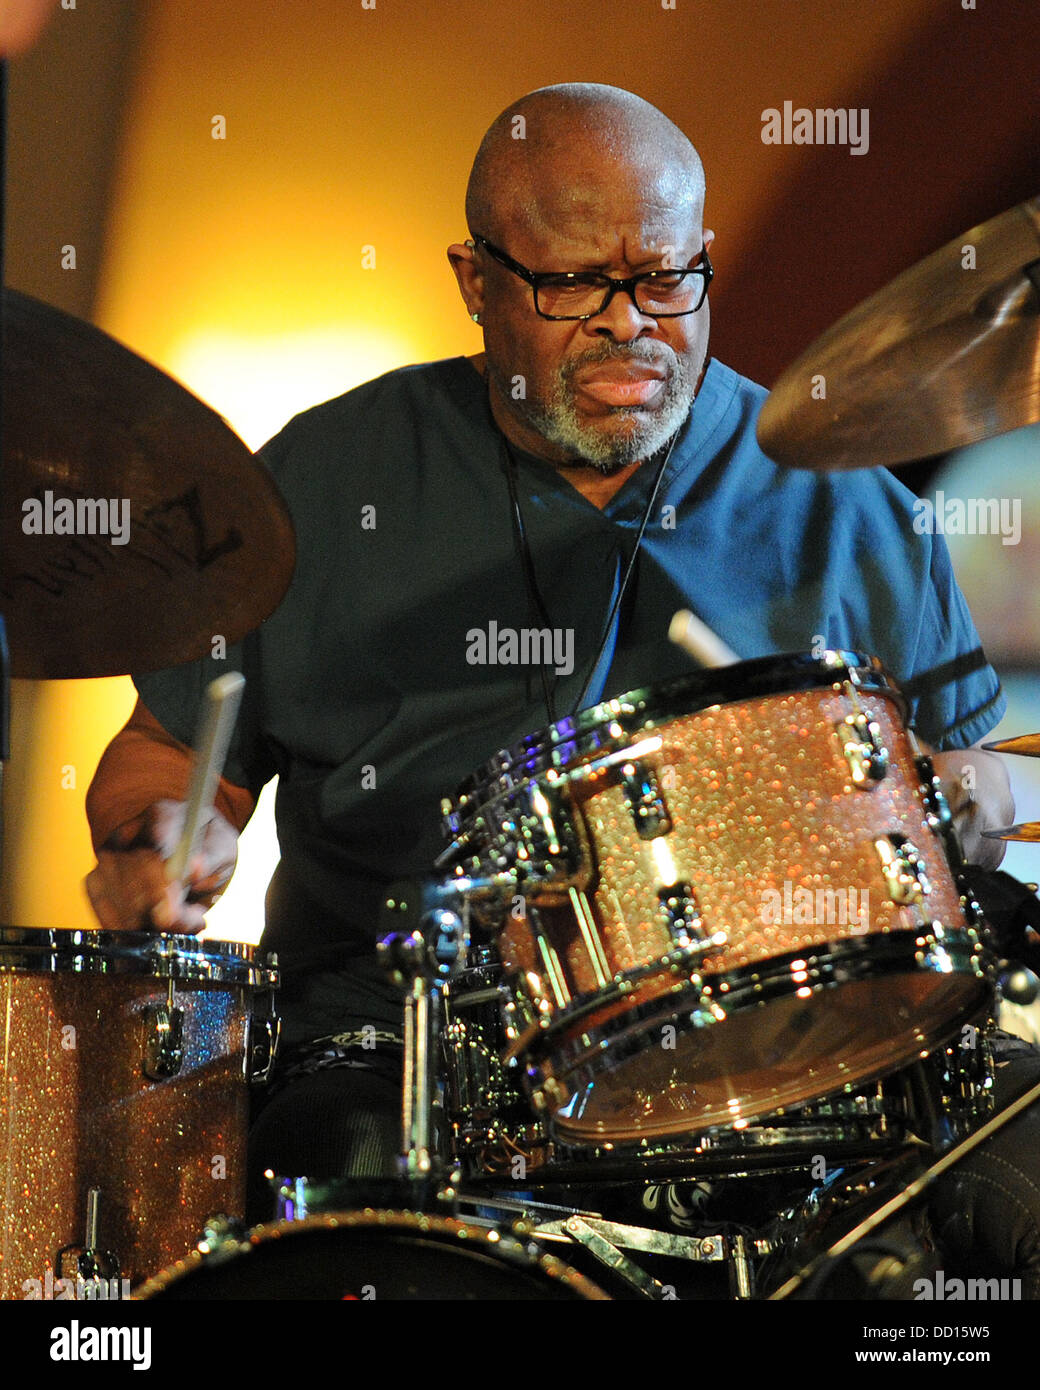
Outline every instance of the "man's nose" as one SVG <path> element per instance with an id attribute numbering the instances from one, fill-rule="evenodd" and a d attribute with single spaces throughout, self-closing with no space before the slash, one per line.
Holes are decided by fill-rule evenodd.
<path id="1" fill-rule="evenodd" d="M 600 313 L 585 321 L 589 331 L 604 336 L 609 336 L 618 342 L 631 341 L 654 329 L 657 321 L 636 306 L 633 287 L 613 290 L 607 306 Z"/>

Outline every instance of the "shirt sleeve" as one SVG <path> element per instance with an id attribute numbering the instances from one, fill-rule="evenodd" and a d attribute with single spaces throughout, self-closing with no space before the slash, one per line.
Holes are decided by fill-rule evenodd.
<path id="1" fill-rule="evenodd" d="M 983 738 L 1002 719 L 1007 703 L 995 670 L 990 666 L 966 602 L 956 582 L 948 549 L 942 535 L 932 535 L 929 580 L 921 606 L 921 618 L 910 672 L 900 684 L 910 703 L 913 723 L 918 732 L 939 750 L 967 747 Z"/>

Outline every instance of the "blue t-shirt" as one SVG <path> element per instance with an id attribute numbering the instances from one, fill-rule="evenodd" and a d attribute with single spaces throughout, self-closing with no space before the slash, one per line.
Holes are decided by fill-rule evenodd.
<path id="1" fill-rule="evenodd" d="M 201 692 L 214 676 L 240 668 L 249 683 L 226 775 L 255 791 L 276 772 L 283 886 L 264 943 L 287 959 L 337 942 L 354 951 L 372 949 L 379 902 L 389 881 L 428 870 L 443 847 L 440 802 L 491 755 L 549 723 L 539 667 L 512 663 L 501 634 L 541 627 L 525 577 L 499 434 L 491 417 L 484 382 L 465 358 L 397 370 L 295 418 L 263 451 L 297 527 L 298 565 L 279 611 L 222 661 L 206 660 L 136 680 L 145 704 L 176 738 L 191 742 Z M 879 656 L 897 682 L 909 682 L 916 728 L 941 749 L 974 743 L 997 723 L 1005 706 L 996 675 L 977 651 L 980 642 L 955 581 L 944 540 L 913 531 L 913 495 L 884 469 L 822 475 L 779 468 L 760 452 L 753 429 L 765 392 L 713 360 L 667 465 L 622 603 L 598 664 L 597 652 L 650 495 L 656 464 L 637 469 L 601 512 L 547 463 L 515 451 L 517 502 L 549 628 L 573 638 L 552 655 L 555 710 L 567 714 L 591 677 L 581 705 L 690 672 L 691 662 L 666 637 L 673 611 L 690 607 L 743 658 L 832 647 Z"/>

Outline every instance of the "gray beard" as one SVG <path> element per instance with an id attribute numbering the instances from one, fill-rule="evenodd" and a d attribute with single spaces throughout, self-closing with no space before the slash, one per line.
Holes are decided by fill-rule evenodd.
<path id="1" fill-rule="evenodd" d="M 687 365 L 681 358 L 674 357 L 663 403 L 652 414 L 629 406 L 614 407 L 607 419 L 620 417 L 632 423 L 622 434 L 611 435 L 583 422 L 574 404 L 571 378 L 578 370 L 610 361 L 659 361 L 658 357 L 635 346 L 621 349 L 604 344 L 605 350 L 591 352 L 561 368 L 557 374 L 554 387 L 545 403 L 519 401 L 515 404 L 526 420 L 542 437 L 573 455 L 565 466 L 588 468 L 606 477 L 614 474 L 633 463 L 647 459 L 661 449 L 683 424 L 691 408 L 694 392 Z"/>

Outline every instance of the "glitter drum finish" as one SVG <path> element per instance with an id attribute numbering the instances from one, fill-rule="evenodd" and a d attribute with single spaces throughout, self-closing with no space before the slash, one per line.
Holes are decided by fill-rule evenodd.
<path id="1" fill-rule="evenodd" d="M 740 1125 L 886 1075 L 948 1041 L 991 995 L 970 915 L 950 867 L 958 852 L 938 783 L 904 726 L 902 701 L 875 660 L 829 651 L 819 658 L 796 655 L 739 663 L 619 697 L 553 726 L 494 758 L 462 788 L 446 814 L 453 845 L 444 857 L 479 916 L 495 927 L 507 979 L 507 1053 L 525 1064 L 532 1101 L 566 1144 L 598 1144 L 693 1133 L 720 1124 Z"/>
<path id="2" fill-rule="evenodd" d="M 243 1217 L 248 1093 L 247 1057 L 252 1047 L 251 997 L 276 985 L 276 973 L 252 962 L 252 947 L 185 937 L 53 930 L 5 929 L 0 931 L 0 1010 L 4 1047 L 0 1060 L 0 1158 L 5 1175 L 0 1253 L 0 1298 L 24 1299 L 34 1285 L 86 1273 L 136 1284 L 186 1253 L 200 1236 L 206 1217 L 218 1212 Z M 88 1235 L 88 1204 L 96 1207 L 96 1231 Z"/>

